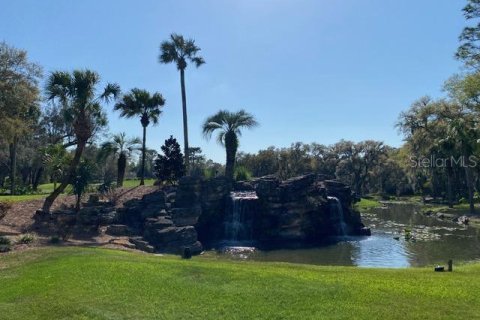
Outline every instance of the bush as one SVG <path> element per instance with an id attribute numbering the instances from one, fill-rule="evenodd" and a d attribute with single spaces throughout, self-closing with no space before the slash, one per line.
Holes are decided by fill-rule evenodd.
<path id="1" fill-rule="evenodd" d="M 23 235 L 19 238 L 18 243 L 23 244 L 28 244 L 34 242 L 36 238 L 34 234 L 28 233 Z"/>
<path id="2" fill-rule="evenodd" d="M 0 253 L 5 252 L 7 252 L 11 250 L 11 243 L 10 239 L 6 238 L 7 237 L 0 236 Z"/>
<path id="3" fill-rule="evenodd" d="M 56 244 L 60 243 L 60 239 L 61 240 L 59 236 L 55 235 L 53 235 L 52 237 L 51 235 L 50 242 L 52 244 Z"/>
<path id="4" fill-rule="evenodd" d="M 474 201 L 475 203 L 479 203 L 480 201 L 480 194 L 479 192 L 475 192 L 474 195 Z"/>
<path id="5" fill-rule="evenodd" d="M 111 191 L 112 190 L 116 188 L 116 183 L 110 182 L 105 182 L 99 185 L 98 184 L 97 190 L 100 194 L 104 195 Z"/>
<path id="6" fill-rule="evenodd" d="M 0 245 L 11 245 L 11 241 L 10 239 L 3 236 L 0 236 Z"/>
<path id="7" fill-rule="evenodd" d="M 234 177 L 236 181 L 243 181 L 250 180 L 252 176 L 251 172 L 245 167 L 241 166 L 237 166 L 235 169 Z"/>

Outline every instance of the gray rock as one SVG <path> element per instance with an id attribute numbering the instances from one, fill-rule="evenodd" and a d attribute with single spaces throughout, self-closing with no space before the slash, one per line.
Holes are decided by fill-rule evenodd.
<path id="1" fill-rule="evenodd" d="M 136 249 L 150 253 L 154 253 L 155 251 L 154 247 L 150 245 L 147 241 L 143 240 L 143 238 L 139 237 L 134 237 L 129 239 L 130 242 L 135 245 Z"/>
<path id="2" fill-rule="evenodd" d="M 201 206 L 196 206 L 184 208 L 175 208 L 171 209 L 171 214 L 173 221 L 174 222 L 176 226 L 189 226 L 196 225 L 200 216 L 202 212 Z"/>
<path id="3" fill-rule="evenodd" d="M 129 227 L 126 225 L 121 225 L 117 224 L 115 225 L 111 225 L 107 226 L 106 233 L 113 236 L 128 236 L 130 233 Z"/>

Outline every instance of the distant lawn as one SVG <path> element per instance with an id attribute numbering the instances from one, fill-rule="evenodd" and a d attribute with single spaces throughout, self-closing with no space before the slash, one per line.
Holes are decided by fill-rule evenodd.
<path id="1" fill-rule="evenodd" d="M 0 195 L 0 202 L 2 201 L 15 202 L 19 202 L 40 199 L 44 199 L 48 195 L 54 190 L 53 185 L 53 183 L 49 183 L 47 184 L 42 184 L 38 186 L 38 192 L 33 194 L 17 195 Z M 64 194 L 67 194 L 71 192 L 72 188 L 70 185 L 66 187 Z"/>
<path id="2" fill-rule="evenodd" d="M 195 257 L 190 261 L 171 256 L 158 257 L 151 255 L 99 249 L 73 248 L 56 248 L 52 249 L 38 249 L 0 256 L 0 318 L 13 320 L 18 319 L 403 319 L 476 319 L 480 314 L 480 264 L 457 267 L 453 273 L 434 273 L 431 269 L 366 269 L 351 267 L 329 267 L 272 263 L 219 261 L 203 257 Z"/>
<path id="3" fill-rule="evenodd" d="M 382 206 L 380 202 L 378 200 L 372 199 L 361 198 L 361 199 L 359 202 L 355 203 L 355 208 L 361 212 L 368 211 L 373 208 L 380 207 Z"/>
<path id="4" fill-rule="evenodd" d="M 130 180 L 125 180 L 123 184 L 124 187 L 135 187 L 139 185 L 140 181 L 139 179 L 128 179 Z M 153 186 L 155 179 L 145 179 L 145 186 Z"/>
<path id="5" fill-rule="evenodd" d="M 46 196 L 46 194 L 29 194 L 25 195 L 12 195 L 14 196 L 6 195 L 0 195 L 0 202 L 4 201 L 9 202 L 19 202 L 33 200 L 40 199 L 44 199 Z"/>
<path id="6" fill-rule="evenodd" d="M 33 194 L 19 195 L 9 196 L 11 195 L 0 195 L 0 202 L 2 201 L 15 202 L 19 202 L 39 199 L 43 199 L 54 190 L 53 183 L 48 183 L 46 184 L 42 184 L 38 186 L 38 193 Z M 124 180 L 124 187 L 129 188 L 135 187 L 139 185 L 140 181 L 141 180 L 134 179 L 130 180 Z M 153 186 L 155 179 L 145 179 L 145 186 Z M 65 190 L 64 194 L 70 194 L 72 189 L 70 185 Z M 95 191 L 98 184 L 92 184 L 91 187 Z"/>

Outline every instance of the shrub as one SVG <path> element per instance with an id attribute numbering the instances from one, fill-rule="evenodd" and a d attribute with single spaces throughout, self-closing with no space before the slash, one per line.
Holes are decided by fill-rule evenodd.
<path id="1" fill-rule="evenodd" d="M 243 166 L 238 166 L 235 168 L 235 172 L 234 176 L 236 181 L 243 181 L 250 180 L 252 176 L 251 172 L 245 167 Z"/>
<path id="2" fill-rule="evenodd" d="M 97 190 L 100 194 L 104 195 L 111 191 L 112 190 L 116 188 L 116 184 L 112 182 L 108 181 L 109 182 L 105 182 L 99 185 L 98 184 Z"/>
<path id="3" fill-rule="evenodd" d="M 11 243 L 10 239 L 6 238 L 7 237 L 0 236 L 0 253 L 5 252 L 7 252 L 11 250 Z"/>
<path id="4" fill-rule="evenodd" d="M 23 235 L 19 238 L 18 243 L 23 244 L 28 244 L 34 242 L 36 238 L 34 234 L 28 233 Z"/>
<path id="5" fill-rule="evenodd" d="M 55 244 L 56 244 L 60 243 L 60 239 L 61 240 L 59 236 L 57 235 L 53 235 L 52 237 L 51 235 L 50 241 L 50 243 Z"/>
<path id="6" fill-rule="evenodd" d="M 78 167 L 76 171 L 76 174 L 72 182 L 72 186 L 73 192 L 76 197 L 76 205 L 75 207 L 77 211 L 80 210 L 80 205 L 81 199 L 84 193 L 86 193 L 89 183 L 91 179 L 92 175 L 91 176 L 92 167 L 88 161 L 83 160 Z"/>
<path id="7" fill-rule="evenodd" d="M 0 245 L 11 245 L 11 241 L 10 239 L 3 236 L 0 236 Z"/>

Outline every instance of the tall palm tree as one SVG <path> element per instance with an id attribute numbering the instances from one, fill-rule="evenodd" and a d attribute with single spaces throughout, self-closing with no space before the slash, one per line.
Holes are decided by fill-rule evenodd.
<path id="1" fill-rule="evenodd" d="M 140 117 L 140 121 L 143 128 L 142 153 L 141 166 L 141 178 L 140 185 L 144 185 L 145 167 L 146 141 L 146 129 L 151 122 L 154 125 L 158 124 L 159 118 L 162 112 L 161 109 L 165 104 L 165 100 L 161 94 L 157 92 L 152 95 L 147 91 L 142 89 L 134 88 L 127 94 L 123 96 L 121 100 L 115 105 L 114 110 L 118 110 L 122 113 L 119 116 L 129 118 L 136 117 Z"/>
<path id="2" fill-rule="evenodd" d="M 116 98 L 120 92 L 120 87 L 116 84 L 107 84 L 100 94 L 97 93 L 97 88 L 99 84 L 100 80 L 98 73 L 88 70 L 76 70 L 71 73 L 60 71 L 53 72 L 49 77 L 46 86 L 46 92 L 48 100 L 58 100 L 62 107 L 66 122 L 72 126 L 76 142 L 76 147 L 74 156 L 68 168 L 67 173 L 59 186 L 46 198 L 42 208 L 44 212 L 49 212 L 52 205 L 55 200 L 65 189 L 74 177 L 83 152 L 88 141 L 94 134 L 98 128 L 106 125 L 106 117 L 102 110 L 101 101 L 109 102 L 111 98 Z"/>
<path id="3" fill-rule="evenodd" d="M 218 142 L 226 148 L 226 169 L 225 173 L 226 177 L 233 180 L 236 154 L 239 144 L 239 136 L 241 136 L 241 128 L 251 128 L 256 127 L 258 123 L 252 115 L 243 110 L 236 112 L 230 112 L 226 110 L 220 110 L 218 113 L 206 119 L 203 125 L 202 130 L 206 138 L 210 139 L 212 134 L 216 131 L 218 132 L 217 139 Z"/>
<path id="4" fill-rule="evenodd" d="M 187 175 L 189 171 L 189 152 L 188 131 L 187 110 L 186 99 L 185 78 L 184 74 L 188 64 L 187 62 L 193 62 L 197 68 L 206 62 L 202 57 L 197 55 L 201 49 L 195 45 L 195 40 L 191 39 L 184 39 L 183 35 L 174 34 L 170 34 L 170 40 L 162 42 L 160 48 L 161 52 L 159 58 L 159 62 L 164 64 L 175 63 L 180 73 L 183 118 L 185 163 Z"/>
<path id="5" fill-rule="evenodd" d="M 125 175 L 127 161 L 133 152 L 140 150 L 141 140 L 138 138 L 126 139 L 126 133 L 122 132 L 113 136 L 111 141 L 107 141 L 102 144 L 100 149 L 99 158 L 102 159 L 106 159 L 110 155 L 114 155 L 117 159 L 117 187 L 122 187 Z"/>

